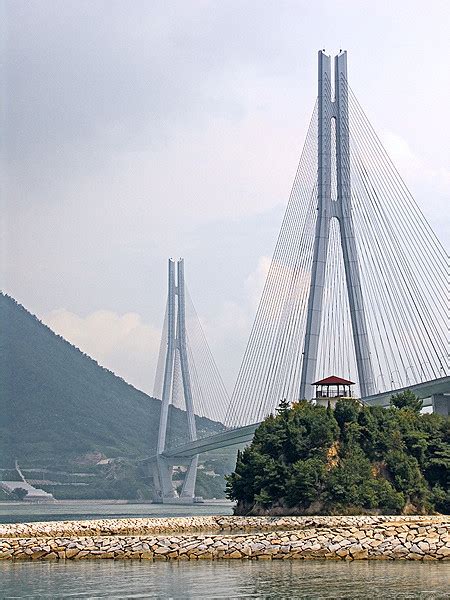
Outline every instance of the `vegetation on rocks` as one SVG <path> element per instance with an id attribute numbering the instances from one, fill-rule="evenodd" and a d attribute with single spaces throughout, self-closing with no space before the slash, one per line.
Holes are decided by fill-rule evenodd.
<path id="1" fill-rule="evenodd" d="M 253 442 L 238 457 L 235 472 L 227 478 L 227 497 L 237 501 L 236 514 L 352 514 L 368 512 L 399 513 L 449 512 L 450 500 L 447 481 L 450 464 L 450 419 L 433 414 L 420 414 L 421 402 L 410 392 L 391 397 L 391 408 L 362 406 L 354 400 L 338 400 L 334 409 L 315 406 L 305 400 L 290 406 L 282 402 L 277 414 L 267 417 L 256 431 Z"/>

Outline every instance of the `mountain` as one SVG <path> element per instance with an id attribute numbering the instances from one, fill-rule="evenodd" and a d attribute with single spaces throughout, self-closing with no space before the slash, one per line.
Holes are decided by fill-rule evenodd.
<path id="1" fill-rule="evenodd" d="M 12 298 L 0 293 L 0 468 L 12 468 L 16 459 L 26 468 L 47 466 L 80 460 L 87 455 L 103 455 L 110 458 L 138 459 L 152 454 L 155 448 L 161 403 L 130 385 L 52 331 Z M 174 408 L 171 412 L 172 437 L 184 438 L 185 412 Z M 223 426 L 203 418 L 197 418 L 197 427 L 202 433 L 220 431 Z"/>

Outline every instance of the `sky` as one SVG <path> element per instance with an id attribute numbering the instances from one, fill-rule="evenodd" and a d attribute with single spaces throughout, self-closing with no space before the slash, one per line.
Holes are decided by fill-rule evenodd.
<path id="1" fill-rule="evenodd" d="M 447 0 L 416 1 L 316 0 L 163 0 L 64 0 L 0 0 L 1 48 L 0 84 L 1 288 L 72 343 L 140 389 L 152 393 L 166 297 L 167 258 L 184 256 L 187 285 L 226 385 L 231 390 L 243 354 L 317 94 L 317 51 L 322 48 L 332 54 L 347 49 L 351 86 L 431 226 L 446 247 L 450 247 L 449 202 L 450 191 L 449 120 L 442 112 L 448 106 L 450 5 Z"/>

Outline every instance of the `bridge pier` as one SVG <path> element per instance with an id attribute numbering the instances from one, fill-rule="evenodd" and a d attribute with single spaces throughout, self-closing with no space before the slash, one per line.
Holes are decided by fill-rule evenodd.
<path id="1" fill-rule="evenodd" d="M 184 261 L 181 259 L 177 261 L 169 260 L 168 271 L 167 332 L 165 364 L 162 394 L 162 402 L 158 437 L 157 454 L 152 464 L 153 476 L 156 494 L 155 502 L 170 503 L 194 503 L 198 454 L 182 462 L 174 462 L 163 455 L 166 449 L 166 445 L 169 414 L 169 407 L 173 400 L 173 395 L 176 357 L 178 358 L 181 372 L 183 394 L 187 417 L 188 436 L 190 441 L 195 441 L 197 437 L 195 417 L 187 350 L 184 268 Z M 172 478 L 174 464 L 186 466 L 187 470 L 180 495 L 179 496 Z"/>
<path id="2" fill-rule="evenodd" d="M 151 466 L 153 474 L 153 478 L 155 490 L 155 496 L 154 501 L 164 503 L 164 499 L 176 498 L 177 496 L 172 480 L 173 470 L 173 465 L 166 459 L 160 455 L 157 455 Z"/>
<path id="3" fill-rule="evenodd" d="M 152 461 L 150 467 L 155 489 L 154 503 L 171 504 L 192 504 L 195 500 L 195 492 L 196 474 L 198 462 L 198 455 L 188 458 L 177 459 L 167 458 L 161 455 L 156 455 Z M 181 491 L 179 494 L 173 481 L 173 468 L 175 464 L 179 466 L 185 466 L 187 469 Z"/>
<path id="4" fill-rule="evenodd" d="M 432 409 L 434 413 L 445 416 L 449 416 L 450 408 L 450 396 L 443 394 L 436 394 L 431 397 L 432 403 Z"/>

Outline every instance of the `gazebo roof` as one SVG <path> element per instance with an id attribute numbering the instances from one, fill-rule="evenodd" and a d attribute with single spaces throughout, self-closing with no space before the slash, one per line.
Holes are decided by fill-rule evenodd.
<path id="1" fill-rule="evenodd" d="M 340 385 L 353 385 L 356 383 L 355 382 L 335 376 L 330 376 L 315 382 L 311 385 L 335 385 L 339 384 Z"/>

